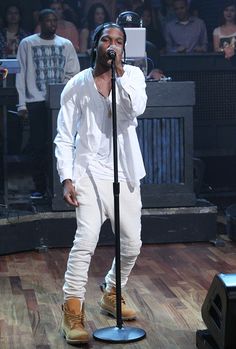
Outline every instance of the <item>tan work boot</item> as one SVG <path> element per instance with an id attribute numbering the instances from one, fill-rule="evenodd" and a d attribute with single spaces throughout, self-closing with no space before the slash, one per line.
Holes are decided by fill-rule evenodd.
<path id="1" fill-rule="evenodd" d="M 104 293 L 99 303 L 100 306 L 102 310 L 116 318 L 116 290 L 113 286 L 111 292 L 107 292 L 104 288 Z M 122 319 L 125 320 L 132 320 L 136 318 L 136 314 L 135 310 L 132 309 L 127 306 L 125 301 L 123 297 L 121 297 L 121 311 Z"/>
<path id="2" fill-rule="evenodd" d="M 67 342 L 67 343 L 74 344 L 87 343 L 89 340 L 89 335 L 87 331 L 85 330 L 84 325 L 84 304 L 81 309 L 81 304 L 80 299 L 76 298 L 71 298 L 66 301 L 62 307 L 63 313 L 62 326 L 61 326 L 63 334 Z"/>

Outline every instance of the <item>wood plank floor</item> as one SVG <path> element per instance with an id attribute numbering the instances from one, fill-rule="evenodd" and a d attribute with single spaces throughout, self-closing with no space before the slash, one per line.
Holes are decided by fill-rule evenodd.
<path id="1" fill-rule="evenodd" d="M 127 324 L 131 326 L 140 327 L 146 331 L 147 335 L 145 339 L 138 342 L 126 344 L 112 344 L 95 341 L 92 337 L 87 348 L 114 348 L 159 349 L 190 349 L 195 348 L 195 340 L 196 330 L 205 328 L 201 315 L 201 307 L 214 275 L 220 272 L 229 273 L 236 273 L 236 243 L 226 242 L 225 247 L 216 247 L 209 243 L 145 245 L 129 280 L 126 291 L 126 298 L 129 304 L 136 308 L 138 315 L 138 319 Z M 64 340 L 59 331 L 61 318 L 62 284 L 69 249 L 51 249 L 44 253 L 34 251 L 9 255 L 0 257 L 0 349 L 58 349 L 71 348 Z M 99 284 L 103 279 L 104 272 L 110 265 L 114 251 L 113 247 L 98 247 L 92 261 L 86 297 L 87 326 L 91 332 L 98 328 L 116 325 L 116 321 L 99 312 L 97 303 L 100 298 Z"/>

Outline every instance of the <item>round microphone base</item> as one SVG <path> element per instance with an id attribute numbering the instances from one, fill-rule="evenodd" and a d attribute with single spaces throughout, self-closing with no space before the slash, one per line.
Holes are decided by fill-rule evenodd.
<path id="1" fill-rule="evenodd" d="M 93 334 L 93 336 L 96 340 L 101 341 L 115 343 L 128 343 L 138 341 L 143 339 L 146 337 L 146 333 L 143 329 L 132 327 L 126 327 L 118 328 L 116 325 L 115 327 L 111 327 L 103 328 L 96 330 Z"/>

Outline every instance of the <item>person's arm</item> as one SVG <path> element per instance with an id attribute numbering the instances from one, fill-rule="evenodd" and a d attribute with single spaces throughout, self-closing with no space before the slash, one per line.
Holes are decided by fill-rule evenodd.
<path id="1" fill-rule="evenodd" d="M 198 52 L 207 52 L 208 46 L 208 42 L 207 31 L 205 23 L 202 20 L 201 23 L 201 30 L 199 40 L 199 45 L 198 49 L 199 48 Z"/>
<path id="2" fill-rule="evenodd" d="M 69 22 L 70 23 L 69 26 L 69 36 L 68 38 L 72 43 L 77 53 L 79 52 L 79 34 L 77 29 L 75 25 L 74 24 Z"/>
<path id="3" fill-rule="evenodd" d="M 65 82 L 67 82 L 69 80 L 80 71 L 80 65 L 78 57 L 74 47 L 70 41 L 67 46 L 67 54 L 65 66 L 64 70 L 65 72 Z"/>
<path id="4" fill-rule="evenodd" d="M 213 32 L 213 47 L 215 52 L 219 52 L 221 51 L 220 46 L 220 38 L 218 32 L 218 28 L 215 28 Z"/>
<path id="5" fill-rule="evenodd" d="M 57 168 L 60 180 L 63 186 L 63 196 L 65 201 L 69 204 L 73 206 L 78 206 L 78 202 L 76 198 L 76 194 L 74 186 L 72 182 L 73 174 L 74 159 L 75 143 L 75 137 L 77 130 L 77 126 L 78 120 L 80 116 L 80 110 L 78 107 L 76 102 L 77 88 L 75 88 L 74 81 L 70 80 L 65 87 L 61 95 L 61 107 L 58 115 L 57 124 L 57 134 L 54 141 L 55 145 L 55 154 L 57 161 Z"/>
<path id="6" fill-rule="evenodd" d="M 166 44 L 166 52 L 169 53 L 176 53 L 177 51 L 176 45 L 174 44 L 173 39 L 172 37 L 170 27 L 168 22 L 165 27 L 165 32 L 164 32 Z M 184 50 L 180 51 L 180 52 L 184 52 L 182 51 Z"/>
<path id="7" fill-rule="evenodd" d="M 17 105 L 18 109 L 19 112 L 24 110 L 25 111 L 27 110 L 26 105 L 26 80 L 27 60 L 27 44 L 24 40 L 20 42 L 18 49 L 17 56 L 18 61 L 19 59 L 20 67 L 20 72 L 16 74 L 16 87 L 18 94 L 19 99 L 18 106 Z"/>
<path id="8" fill-rule="evenodd" d="M 81 31 L 79 40 L 80 44 L 80 50 L 78 50 L 82 53 L 83 53 L 87 52 L 88 48 L 88 44 L 89 30 L 87 28 L 83 28 Z"/>
<path id="9" fill-rule="evenodd" d="M 138 67 L 132 66 L 130 70 L 124 71 L 123 75 L 116 79 L 117 83 L 117 87 L 120 93 L 120 99 L 121 97 L 120 105 L 127 117 L 133 119 L 140 115 L 145 111 L 147 99 L 145 78 L 143 72 Z"/>

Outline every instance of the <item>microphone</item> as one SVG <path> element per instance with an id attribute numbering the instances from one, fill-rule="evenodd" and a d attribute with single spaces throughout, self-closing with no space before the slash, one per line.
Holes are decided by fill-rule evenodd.
<path id="1" fill-rule="evenodd" d="M 116 53 L 114 49 L 108 49 L 107 52 L 108 57 L 113 60 L 115 59 L 116 55 Z"/>

